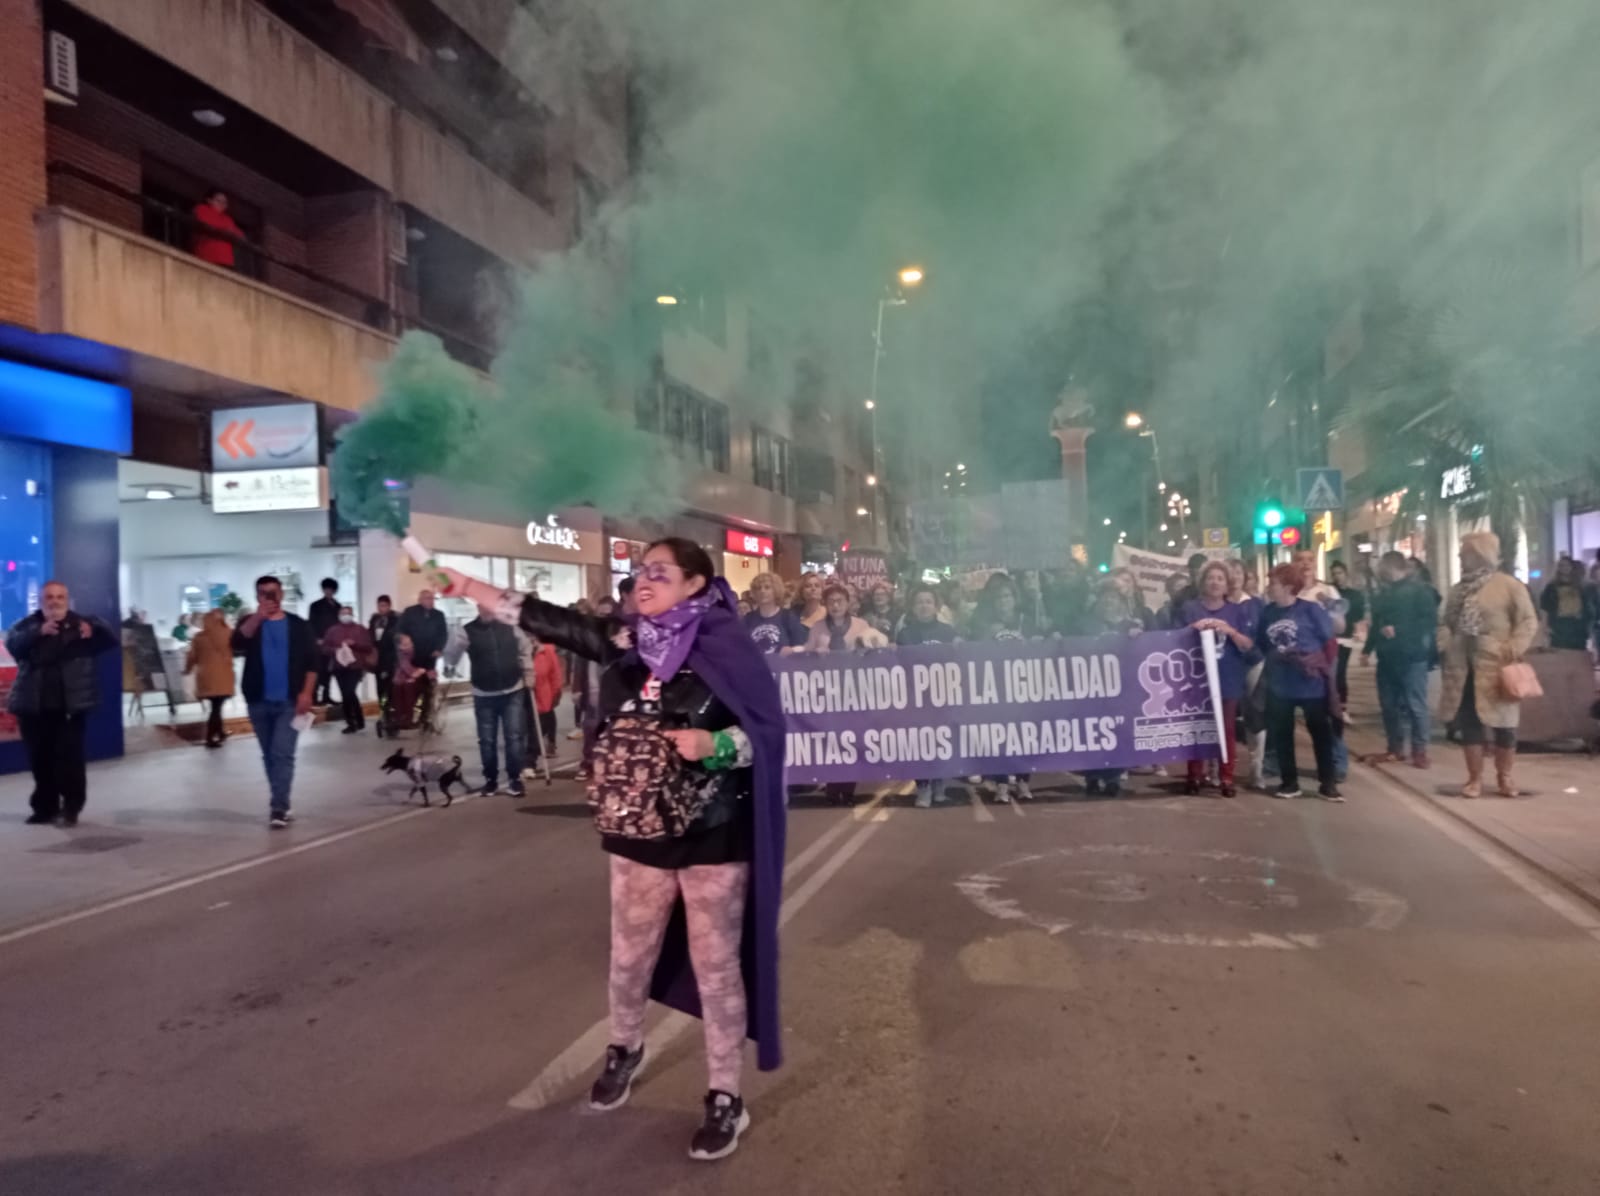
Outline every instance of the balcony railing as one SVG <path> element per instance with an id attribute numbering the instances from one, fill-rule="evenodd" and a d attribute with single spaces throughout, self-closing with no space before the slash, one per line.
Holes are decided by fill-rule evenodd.
<path id="1" fill-rule="evenodd" d="M 273 253 L 259 242 L 227 233 L 197 220 L 191 213 L 146 195 L 128 190 L 70 164 L 57 161 L 48 165 L 50 203 L 78 210 L 187 253 L 197 236 L 234 245 L 236 273 L 390 336 L 411 330 L 426 331 L 438 337 L 452 357 L 476 369 L 488 371 L 496 351 L 457 331 L 439 326 L 418 315 L 399 312 L 384 300 Z"/>

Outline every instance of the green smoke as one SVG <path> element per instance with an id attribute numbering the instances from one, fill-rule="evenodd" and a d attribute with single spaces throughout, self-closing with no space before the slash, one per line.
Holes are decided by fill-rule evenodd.
<path id="1" fill-rule="evenodd" d="M 1098 276 L 1095 228 L 1128 169 L 1164 142 L 1165 119 L 1156 89 L 1128 62 L 1118 22 L 1092 0 L 819 0 L 799 5 L 752 5 L 734 0 L 600 0 L 554 36 L 591 73 L 626 64 L 636 81 L 645 148 L 636 175 L 611 199 L 572 252 L 550 258 L 527 280 L 494 374 L 498 395 L 485 398 L 473 373 L 449 363 L 437 341 L 409 338 L 386 374 L 378 402 L 343 440 L 335 475 L 341 506 L 359 517 L 388 510 L 382 479 L 427 476 L 515 491 L 529 510 L 587 501 L 610 511 L 676 502 L 680 477 L 663 451 L 631 428 L 631 393 L 649 377 L 661 340 L 702 296 L 745 300 L 767 369 L 715 396 L 760 411 L 789 404 L 797 362 L 819 367 L 840 399 L 859 404 L 870 365 L 873 311 L 898 266 L 919 263 L 929 279 L 896 321 L 883 380 L 885 434 L 915 434 L 928 452 L 969 442 L 977 380 Z M 663 292 L 690 300 L 677 310 L 653 304 Z"/>

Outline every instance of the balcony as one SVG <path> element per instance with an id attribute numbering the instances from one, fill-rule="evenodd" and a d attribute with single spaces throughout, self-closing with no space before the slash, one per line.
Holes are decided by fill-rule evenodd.
<path id="1" fill-rule="evenodd" d="M 40 243 L 41 331 L 70 335 L 122 347 L 147 363 L 147 375 L 161 362 L 182 368 L 161 370 L 161 381 L 177 392 L 224 397 L 262 391 L 291 395 L 339 408 L 355 410 L 373 396 L 378 366 L 393 352 L 394 337 L 228 269 L 204 263 L 187 253 L 76 212 L 53 206 L 40 211 L 36 221 Z"/>

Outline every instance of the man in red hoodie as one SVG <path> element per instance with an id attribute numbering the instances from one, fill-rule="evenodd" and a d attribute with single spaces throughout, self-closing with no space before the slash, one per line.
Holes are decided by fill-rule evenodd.
<path id="1" fill-rule="evenodd" d="M 193 232 L 191 246 L 193 254 L 205 262 L 231 269 L 235 267 L 235 241 L 208 234 L 208 228 L 241 240 L 243 232 L 228 213 L 228 197 L 221 189 L 213 189 L 191 212 L 198 226 Z"/>

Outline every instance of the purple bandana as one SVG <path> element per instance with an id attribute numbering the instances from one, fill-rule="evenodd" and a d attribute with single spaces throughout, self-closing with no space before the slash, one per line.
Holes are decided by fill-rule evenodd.
<path id="1" fill-rule="evenodd" d="M 720 604 L 737 611 L 736 600 L 727 582 L 721 578 L 715 578 L 706 589 L 655 617 L 638 616 L 633 628 L 638 655 L 649 667 L 653 675 L 662 681 L 669 680 L 683 667 L 693 645 L 700 622 L 707 611 Z"/>

